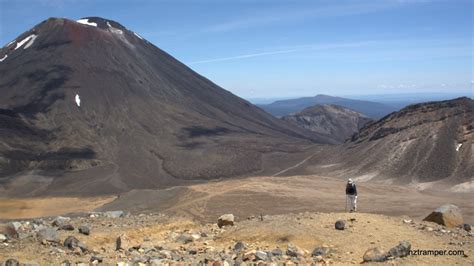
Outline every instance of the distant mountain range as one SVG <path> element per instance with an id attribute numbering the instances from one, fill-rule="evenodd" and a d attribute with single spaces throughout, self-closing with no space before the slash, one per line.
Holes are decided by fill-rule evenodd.
<path id="1" fill-rule="evenodd" d="M 398 110 L 397 107 L 392 106 L 375 102 L 360 100 L 356 100 L 326 95 L 318 95 L 313 97 L 304 97 L 295 99 L 281 100 L 268 104 L 262 104 L 258 106 L 273 115 L 279 117 L 302 111 L 304 109 L 315 105 L 330 104 L 338 105 L 344 107 L 357 111 L 371 118 L 376 119 L 380 118 L 390 113 Z"/>
<path id="2" fill-rule="evenodd" d="M 362 114 L 351 109 L 336 105 L 328 104 L 318 105 L 307 108 L 300 112 L 284 116 L 280 119 L 291 122 L 306 129 L 325 135 L 341 143 L 352 137 L 354 134 L 358 133 L 360 128 L 373 120 Z"/>
<path id="3" fill-rule="evenodd" d="M 361 181 L 382 181 L 388 183 L 420 185 L 420 189 L 447 186 L 451 191 L 463 192 L 474 191 L 473 181 L 474 177 L 474 101 L 466 97 L 444 101 L 423 103 L 411 105 L 391 114 L 376 122 L 367 124 L 348 142 L 342 145 L 328 146 L 317 151 L 315 155 L 303 165 L 298 172 L 286 173 L 291 174 L 314 173 L 341 176 L 346 178 L 351 177 Z"/>

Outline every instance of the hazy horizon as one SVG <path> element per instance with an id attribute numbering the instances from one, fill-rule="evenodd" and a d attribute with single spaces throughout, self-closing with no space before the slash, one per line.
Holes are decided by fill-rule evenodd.
<path id="1" fill-rule="evenodd" d="M 225 89 L 243 98 L 260 98 L 264 97 L 289 98 L 321 94 L 338 95 L 362 95 L 373 94 L 453 92 L 469 95 L 473 92 L 472 44 L 472 18 L 473 2 L 466 0 L 447 1 L 439 0 L 430 1 L 426 0 L 335 1 L 239 1 L 235 2 L 205 1 L 136 1 L 132 6 L 126 1 L 20 0 L 16 1 L 0 0 L 0 42 L 3 46 L 34 25 L 50 17 L 65 17 L 73 20 L 89 16 L 98 16 L 117 21 L 145 38 Z"/>

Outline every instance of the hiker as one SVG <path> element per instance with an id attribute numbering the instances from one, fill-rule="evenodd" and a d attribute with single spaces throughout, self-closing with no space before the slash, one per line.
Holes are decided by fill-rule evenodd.
<path id="1" fill-rule="evenodd" d="M 349 204 L 349 211 L 351 212 L 355 212 L 357 208 L 356 206 L 357 196 L 357 189 L 355 184 L 353 180 L 351 179 L 349 179 L 347 183 L 346 190 L 346 209 L 348 204 Z"/>

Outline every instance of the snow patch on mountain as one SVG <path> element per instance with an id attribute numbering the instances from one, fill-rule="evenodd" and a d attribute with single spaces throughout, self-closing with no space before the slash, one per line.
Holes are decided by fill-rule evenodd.
<path id="1" fill-rule="evenodd" d="M 22 46 L 26 43 L 27 43 L 24 48 L 25 49 L 26 49 L 32 45 L 34 41 L 37 37 L 37 35 L 33 34 L 30 35 L 21 41 L 19 43 L 18 41 L 14 50 L 16 50 Z"/>
<path id="2" fill-rule="evenodd" d="M 77 106 L 80 107 L 81 99 L 80 101 L 80 97 L 77 93 L 75 96 L 75 101 Z"/>
<path id="3" fill-rule="evenodd" d="M 134 32 L 133 32 L 135 36 L 137 36 L 139 39 L 143 40 L 143 37 L 142 37 L 138 34 Z"/>
<path id="4" fill-rule="evenodd" d="M 6 53 L 4 57 L 0 59 L 0 62 L 3 62 L 8 56 Z"/>
<path id="5" fill-rule="evenodd" d="M 89 22 L 89 19 L 79 19 L 81 20 L 77 20 L 76 22 L 86 25 L 97 27 L 97 23 L 93 22 Z"/>
<path id="6" fill-rule="evenodd" d="M 456 145 L 456 151 L 460 151 L 459 150 L 463 144 L 461 143 L 460 143 Z"/>

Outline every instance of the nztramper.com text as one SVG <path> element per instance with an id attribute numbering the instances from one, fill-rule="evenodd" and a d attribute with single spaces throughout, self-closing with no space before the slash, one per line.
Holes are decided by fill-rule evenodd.
<path id="1" fill-rule="evenodd" d="M 410 255 L 415 256 L 464 256 L 465 254 L 464 250 L 441 250 L 443 249 L 437 250 L 431 250 L 417 249 L 414 249 L 410 250 Z"/>

